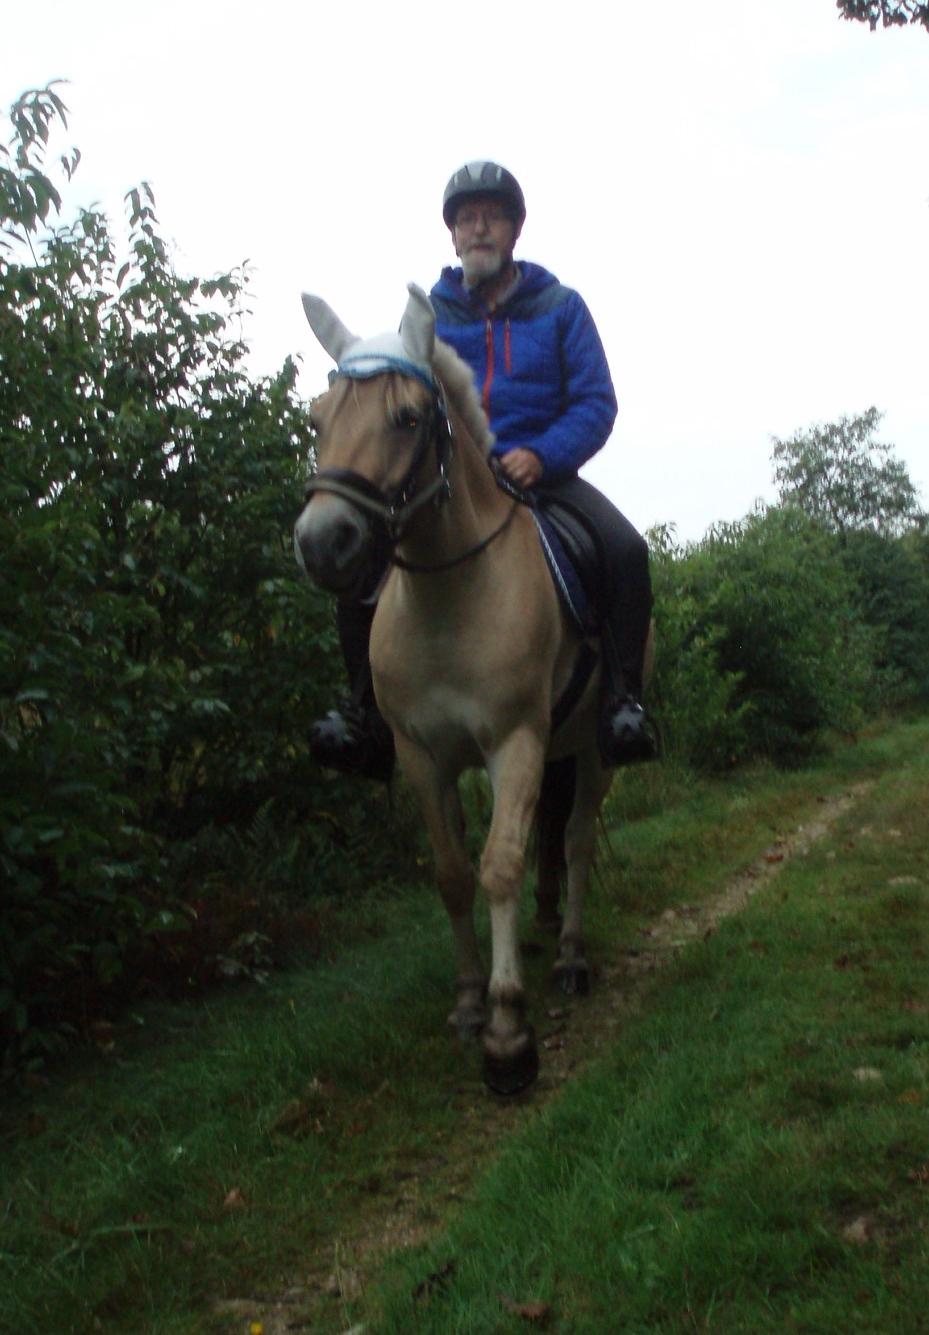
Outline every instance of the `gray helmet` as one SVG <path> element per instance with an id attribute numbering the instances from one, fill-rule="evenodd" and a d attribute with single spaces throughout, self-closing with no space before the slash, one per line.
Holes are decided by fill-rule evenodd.
<path id="1" fill-rule="evenodd" d="M 443 198 L 443 218 L 449 228 L 453 227 L 455 213 L 459 204 L 465 199 L 477 196 L 496 196 L 502 198 L 508 207 L 514 222 L 520 227 L 526 216 L 526 209 L 522 189 L 514 176 L 505 168 L 491 161 L 475 161 L 465 165 L 454 173 L 446 186 Z"/>

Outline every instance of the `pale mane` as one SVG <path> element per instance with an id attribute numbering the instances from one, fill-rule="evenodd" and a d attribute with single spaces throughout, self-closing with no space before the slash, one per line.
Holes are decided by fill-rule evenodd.
<path id="1" fill-rule="evenodd" d="M 453 401 L 465 427 L 484 454 L 489 455 L 495 439 L 481 404 L 471 368 L 462 360 L 452 347 L 440 339 L 436 339 L 434 347 L 433 368 L 437 377 L 444 387 L 449 398 Z"/>

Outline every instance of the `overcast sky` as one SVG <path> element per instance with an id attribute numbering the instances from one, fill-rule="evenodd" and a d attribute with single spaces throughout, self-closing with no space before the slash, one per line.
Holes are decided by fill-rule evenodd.
<path id="1" fill-rule="evenodd" d="M 452 7 L 426 0 L 293 6 L 292 1 L 45 2 L 40 7 L 6 6 L 0 62 L 0 94 L 6 109 L 25 88 L 64 78 L 70 142 L 83 151 L 71 198 L 102 204 L 119 220 L 124 193 L 144 179 L 153 185 L 162 232 L 175 244 L 179 269 L 202 277 L 251 261 L 253 309 L 244 330 L 255 372 L 275 371 L 288 353 L 302 358 L 301 389 L 308 397 L 324 386 L 328 364 L 305 325 L 299 298 L 302 288 L 322 294 L 359 335 L 396 327 L 411 278 L 428 288 L 453 256 L 440 214 L 442 189 L 452 170 L 475 157 L 495 157 L 519 176 L 529 213 L 518 254 L 541 263 L 583 294 L 600 328 L 619 396 L 620 413 L 612 439 L 585 471 L 640 527 L 673 523 L 682 539 L 699 539 L 713 522 L 743 517 L 758 498 L 773 499 L 770 438 L 876 406 L 887 413 L 882 428 L 929 504 L 929 37 L 923 29 L 877 31 L 840 21 L 833 0 L 571 1 L 475 0 Z"/>

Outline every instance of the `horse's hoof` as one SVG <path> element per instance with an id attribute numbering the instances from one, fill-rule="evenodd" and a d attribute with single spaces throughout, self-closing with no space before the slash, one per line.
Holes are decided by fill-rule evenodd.
<path id="1" fill-rule="evenodd" d="M 514 1096 L 529 1087 L 538 1078 L 539 1060 L 534 1030 L 530 1027 L 526 1034 L 526 1041 L 515 1053 L 499 1056 L 485 1049 L 483 1061 L 483 1080 L 492 1093 L 507 1097 Z"/>
<path id="2" fill-rule="evenodd" d="M 486 1013 L 482 1007 L 473 1006 L 458 1008 L 448 1016 L 448 1025 L 454 1029 L 460 1039 L 464 1041 L 474 1041 L 481 1033 L 486 1022 Z"/>
<path id="3" fill-rule="evenodd" d="M 590 991 L 590 971 L 586 963 L 576 963 L 568 965 L 556 966 L 555 974 L 562 992 L 570 996 L 587 996 Z"/>

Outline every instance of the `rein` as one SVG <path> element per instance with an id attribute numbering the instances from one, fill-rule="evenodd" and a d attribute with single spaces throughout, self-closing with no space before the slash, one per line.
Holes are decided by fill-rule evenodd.
<path id="1" fill-rule="evenodd" d="M 432 500 L 438 510 L 452 498 L 448 470 L 453 450 L 452 432 L 442 392 L 432 384 L 432 406 L 409 468 L 400 483 L 388 493 L 354 470 L 337 468 L 326 469 L 311 478 L 305 488 L 306 501 L 319 491 L 336 495 L 370 515 L 381 527 L 387 548 L 386 560 L 398 568 L 411 573 L 435 573 L 451 569 L 480 554 L 508 527 L 519 505 L 515 499 L 503 521 L 486 537 L 462 553 L 448 560 L 434 564 L 411 563 L 395 555 L 393 549 L 401 540 L 414 516 Z M 435 446 L 437 475 L 418 492 L 413 484 L 431 444 Z M 347 371 L 347 378 L 367 378 L 367 375 Z M 389 368 L 407 371 L 407 366 Z M 422 374 L 415 377 L 426 383 Z"/>
<path id="2" fill-rule="evenodd" d="M 389 558 L 392 564 L 398 568 L 413 573 L 434 573 L 448 570 L 459 565 L 484 551 L 509 525 L 517 510 L 519 502 L 515 500 L 502 522 L 488 536 L 457 556 L 443 562 L 430 565 L 408 562 L 394 555 Z"/>

